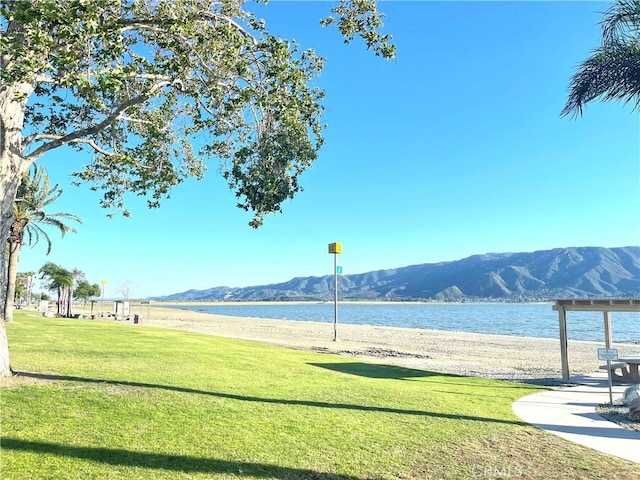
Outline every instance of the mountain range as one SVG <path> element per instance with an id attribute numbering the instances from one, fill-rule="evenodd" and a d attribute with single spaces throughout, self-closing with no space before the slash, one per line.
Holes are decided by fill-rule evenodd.
<path id="1" fill-rule="evenodd" d="M 343 300 L 407 301 L 414 300 L 455 301 L 485 300 L 504 301 L 527 301 L 563 298 L 630 298 L 640 296 L 640 246 L 615 248 L 591 247 L 560 248 L 526 253 L 491 253 L 471 256 L 460 260 L 409 266 L 363 273 L 338 276 L 338 296 Z M 218 287 L 202 290 L 192 290 L 151 299 L 161 301 L 326 301 L 334 299 L 334 275 L 325 276 L 297 277 L 282 283 L 239 288 Z"/>

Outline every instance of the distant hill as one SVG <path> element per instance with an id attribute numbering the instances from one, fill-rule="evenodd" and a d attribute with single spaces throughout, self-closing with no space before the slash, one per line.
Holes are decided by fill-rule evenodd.
<path id="1" fill-rule="evenodd" d="M 640 246 L 615 248 L 586 247 L 564 248 L 526 253 L 493 253 L 472 256 L 462 260 L 410 266 L 364 273 L 339 276 L 339 298 L 346 300 L 426 300 L 449 301 L 484 300 L 525 301 L 561 298 L 577 298 L 638 297 L 640 293 Z M 152 299 L 160 301 L 230 301 L 307 300 L 324 301 L 333 299 L 334 285 L 333 275 L 317 277 L 298 277 L 283 283 L 239 288 L 219 287 L 203 290 L 192 290 Z"/>

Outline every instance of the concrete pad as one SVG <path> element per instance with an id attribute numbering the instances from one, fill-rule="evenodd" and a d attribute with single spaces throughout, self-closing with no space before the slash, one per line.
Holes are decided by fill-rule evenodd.
<path id="1" fill-rule="evenodd" d="M 544 430 L 571 441 L 632 462 L 640 463 L 640 432 L 626 429 L 597 415 L 595 409 L 598 404 L 609 403 L 609 389 L 607 375 L 595 375 L 575 377 L 570 380 L 575 386 L 563 387 L 526 396 L 513 403 L 513 411 L 524 421 Z M 612 389 L 614 402 L 621 397 L 627 385 L 614 384 Z"/>

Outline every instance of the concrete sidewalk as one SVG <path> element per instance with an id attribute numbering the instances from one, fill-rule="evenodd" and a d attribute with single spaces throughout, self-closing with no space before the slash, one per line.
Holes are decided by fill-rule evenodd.
<path id="1" fill-rule="evenodd" d="M 606 420 L 595 413 L 595 409 L 598 404 L 609 403 L 608 379 L 605 373 L 586 376 L 572 377 L 571 381 L 575 386 L 558 388 L 523 397 L 512 404 L 513 411 L 524 421 L 568 440 L 629 461 L 640 463 L 640 432 L 627 429 Z M 613 384 L 613 401 L 620 399 L 627 385 L 619 385 Z"/>

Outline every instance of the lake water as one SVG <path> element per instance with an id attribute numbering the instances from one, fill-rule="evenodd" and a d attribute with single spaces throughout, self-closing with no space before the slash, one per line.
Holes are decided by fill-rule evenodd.
<path id="1" fill-rule="evenodd" d="M 338 323 L 404 327 L 521 336 L 559 338 L 558 313 L 552 310 L 552 303 L 511 303 L 383 304 L 364 304 L 338 303 Z M 268 304 L 187 306 L 183 305 L 170 307 L 207 313 L 243 317 L 251 317 L 334 323 L 334 304 L 330 303 L 292 303 Z M 567 312 L 568 335 L 570 339 L 577 340 L 604 341 L 603 312 L 572 312 Z M 640 342 L 640 312 L 611 312 L 613 342 Z"/>

